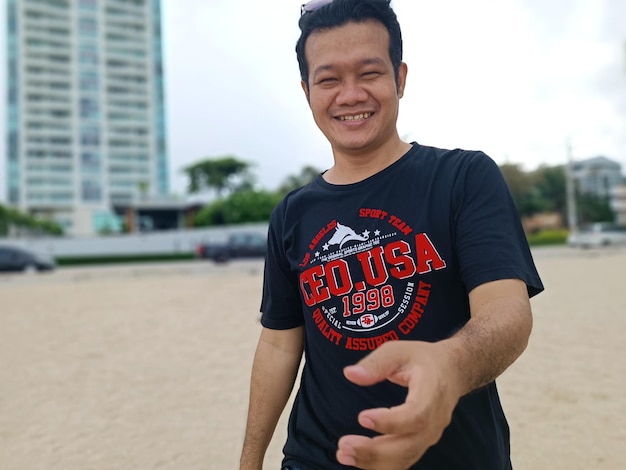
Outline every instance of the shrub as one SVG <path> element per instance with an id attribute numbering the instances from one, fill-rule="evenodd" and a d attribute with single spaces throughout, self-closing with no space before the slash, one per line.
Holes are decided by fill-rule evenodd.
<path id="1" fill-rule="evenodd" d="M 537 232 L 533 234 L 527 234 L 527 240 L 531 246 L 548 245 L 557 245 L 566 243 L 569 232 L 565 229 L 545 229 Z"/>

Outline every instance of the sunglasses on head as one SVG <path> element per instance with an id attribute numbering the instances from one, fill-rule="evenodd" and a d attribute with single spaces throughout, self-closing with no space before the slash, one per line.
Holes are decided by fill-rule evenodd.
<path id="1" fill-rule="evenodd" d="M 306 13 L 315 11 L 324 6 L 328 4 L 332 3 L 333 0 L 313 0 L 301 5 L 301 16 Z M 387 4 L 391 2 L 391 0 L 387 0 Z"/>
<path id="2" fill-rule="evenodd" d="M 302 5 L 301 6 L 301 16 L 305 14 L 305 13 L 312 12 L 328 4 L 332 3 L 333 0 L 312 0 Z"/>

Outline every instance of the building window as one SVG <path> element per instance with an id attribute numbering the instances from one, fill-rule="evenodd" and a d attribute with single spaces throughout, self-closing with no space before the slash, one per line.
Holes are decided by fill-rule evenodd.
<path id="1" fill-rule="evenodd" d="M 82 201 L 96 202 L 100 201 L 102 196 L 101 186 L 99 182 L 90 180 L 82 180 Z"/>
<path id="2" fill-rule="evenodd" d="M 72 193 L 54 193 L 50 194 L 50 200 L 56 202 L 70 202 L 73 198 L 73 197 Z"/>
<path id="3" fill-rule="evenodd" d="M 92 172 L 98 172 L 100 169 L 100 155 L 96 152 L 81 152 L 81 162 L 83 171 Z"/>
<path id="4" fill-rule="evenodd" d="M 17 188 L 11 188 L 9 189 L 8 198 L 10 203 L 15 204 L 19 203 L 20 202 L 19 195 L 19 189 Z"/>
<path id="5" fill-rule="evenodd" d="M 95 37 L 97 34 L 97 24 L 95 19 L 91 18 L 80 18 L 79 23 L 79 32 L 81 36 Z"/>
<path id="6" fill-rule="evenodd" d="M 116 215 L 112 213 L 108 212 L 97 212 L 93 214 L 93 227 L 95 231 L 99 233 L 106 232 L 120 232 L 122 229 L 122 222 L 120 218 Z"/>
<path id="7" fill-rule="evenodd" d="M 54 136 L 50 136 L 48 140 L 49 144 L 60 145 L 71 145 L 72 141 L 71 137 Z"/>
<path id="8" fill-rule="evenodd" d="M 96 51 L 85 49 L 81 49 L 79 56 L 79 63 L 86 65 L 98 65 L 98 56 Z"/>
<path id="9" fill-rule="evenodd" d="M 79 6 L 82 10 L 91 11 L 95 11 L 97 8 L 97 0 L 79 0 Z"/>
<path id="10" fill-rule="evenodd" d="M 98 75 L 94 72 L 82 72 L 80 76 L 80 89 L 83 91 L 92 91 L 98 89 Z"/>
<path id="11" fill-rule="evenodd" d="M 80 116 L 83 118 L 97 118 L 99 115 L 98 108 L 98 104 L 96 100 L 91 98 L 81 98 L 80 103 Z"/>
<path id="12" fill-rule="evenodd" d="M 19 136 L 17 131 L 10 131 L 8 139 L 8 148 L 9 160 L 13 161 L 17 161 Z"/>
<path id="13" fill-rule="evenodd" d="M 50 110 L 47 114 L 55 118 L 67 118 L 71 116 L 71 112 L 70 111 L 60 110 Z"/>
<path id="14" fill-rule="evenodd" d="M 85 127 L 81 129 L 81 144 L 89 146 L 98 146 L 100 143 L 100 136 L 99 129 L 95 127 Z"/>

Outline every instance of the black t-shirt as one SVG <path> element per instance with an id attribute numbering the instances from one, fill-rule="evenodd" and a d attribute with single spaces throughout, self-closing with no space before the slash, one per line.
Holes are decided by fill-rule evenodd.
<path id="1" fill-rule="evenodd" d="M 307 469 L 342 469 L 335 459 L 338 438 L 347 434 L 373 435 L 357 423 L 357 414 L 364 409 L 400 405 L 405 399 L 406 389 L 386 381 L 368 388 L 354 385 L 343 376 L 343 367 L 353 364 L 384 342 L 392 340 L 436 341 L 449 337 L 470 319 L 468 293 L 479 284 L 499 279 L 516 278 L 526 282 L 530 297 L 543 289 L 509 190 L 496 164 L 482 152 L 450 151 L 413 144 L 412 149 L 394 164 L 361 182 L 347 185 L 330 185 L 320 176 L 310 184 L 289 194 L 276 208 L 271 217 L 262 304 L 262 325 L 276 330 L 305 325 L 305 363 L 298 393 L 290 416 L 284 463 Z M 439 443 L 431 448 L 412 469 L 481 470 L 510 469 L 508 426 L 502 410 L 494 382 L 462 398 Z"/>

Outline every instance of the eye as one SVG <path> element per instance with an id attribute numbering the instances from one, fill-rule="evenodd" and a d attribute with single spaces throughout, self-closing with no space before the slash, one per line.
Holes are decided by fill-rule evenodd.
<path id="1" fill-rule="evenodd" d="M 327 77 L 322 77 L 316 80 L 315 85 L 316 85 L 322 88 L 329 88 L 333 87 L 338 83 L 338 79 L 335 77 L 329 76 Z"/>
<path id="2" fill-rule="evenodd" d="M 379 76 L 382 74 L 378 71 L 373 70 L 371 71 L 367 71 L 362 74 L 362 77 L 367 78 L 374 78 Z"/>

